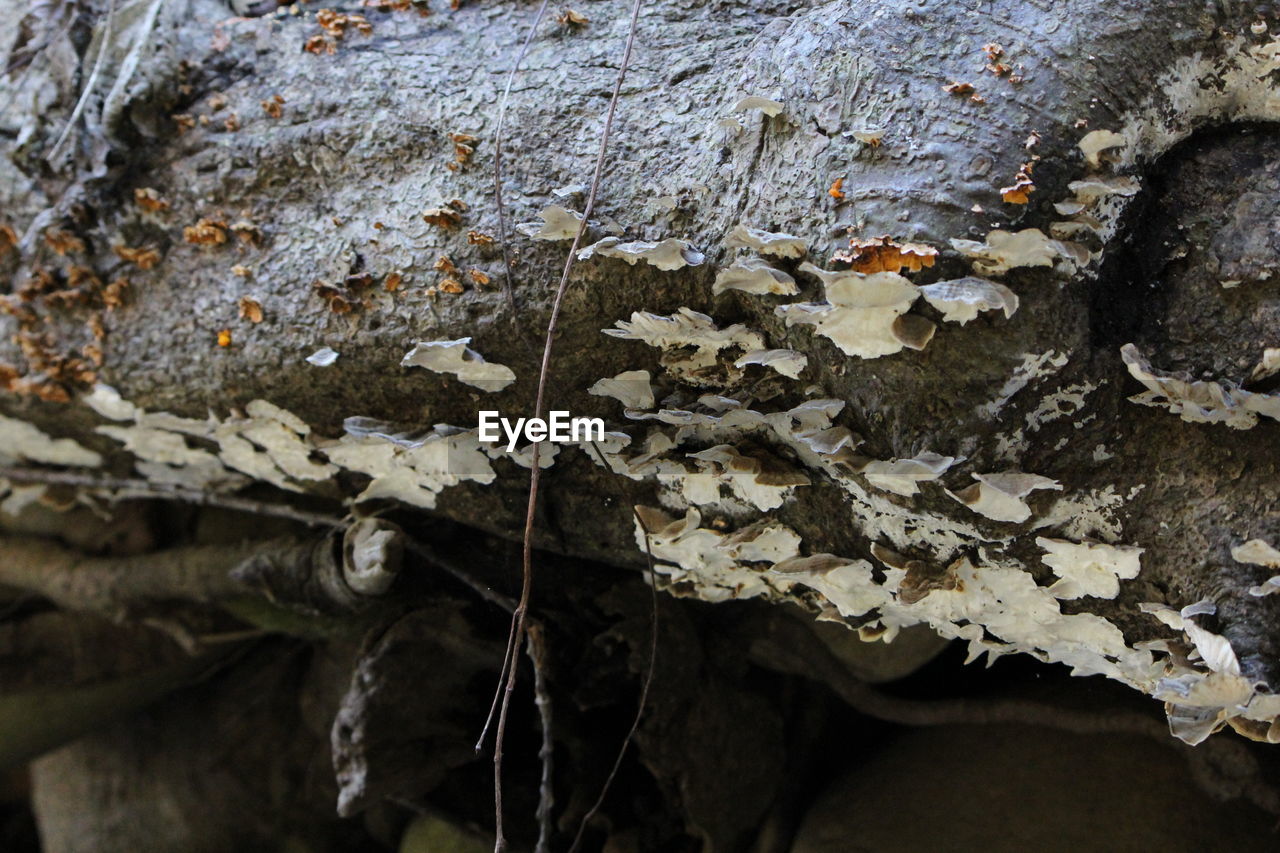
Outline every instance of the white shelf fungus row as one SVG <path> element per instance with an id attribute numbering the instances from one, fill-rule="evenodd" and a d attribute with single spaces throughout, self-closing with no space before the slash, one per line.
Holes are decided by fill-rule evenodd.
<path id="1" fill-rule="evenodd" d="M 1035 227 L 1015 232 L 1010 232 L 999 229 L 989 232 L 984 242 L 951 238 L 951 245 L 963 255 L 971 259 L 975 270 L 984 275 L 1002 274 L 1014 268 L 1029 267 L 1052 267 L 1060 258 L 1076 266 L 1086 266 L 1091 256 L 1087 249 L 1076 243 L 1052 239 Z"/>
<path id="2" fill-rule="evenodd" d="M 0 415 L 0 462 L 7 464 L 23 461 L 28 461 L 47 464 L 89 467 L 98 467 L 102 462 L 100 455 L 70 439 L 50 437 L 32 424 Z"/>
<path id="3" fill-rule="evenodd" d="M 1037 536 L 1036 543 L 1047 552 L 1042 560 L 1060 579 L 1049 588 L 1049 592 L 1059 599 L 1076 599 L 1087 596 L 1113 599 L 1119 594 L 1119 581 L 1136 578 L 1140 571 L 1140 558 L 1144 549 L 1132 546 L 1090 542 L 1076 542 Z"/>
<path id="4" fill-rule="evenodd" d="M 1132 376 L 1149 390 L 1129 398 L 1132 402 L 1166 409 L 1191 423 L 1220 423 L 1236 429 L 1249 429 L 1256 425 L 1259 416 L 1280 420 L 1280 396 L 1247 391 L 1228 383 L 1199 380 L 1192 381 L 1189 377 L 1156 370 L 1132 343 L 1121 348 L 1122 358 Z"/>
<path id="5" fill-rule="evenodd" d="M 725 348 L 738 347 L 747 352 L 764 349 L 764 338 L 739 323 L 720 330 L 709 316 L 683 307 L 673 315 L 665 316 L 644 312 L 633 312 L 630 321 L 617 321 L 615 328 L 603 329 L 604 334 L 621 339 L 638 340 L 664 350 L 661 361 L 664 367 L 676 374 L 687 374 L 716 365 L 718 353 Z M 693 353 L 681 353 L 682 348 L 693 348 Z"/>
<path id="6" fill-rule="evenodd" d="M 1280 712 L 1280 697 L 1258 694 L 1242 673 L 1229 640 L 1198 625 L 1194 617 L 1214 612 L 1206 601 L 1180 611 L 1165 605 L 1143 605 L 1178 634 L 1171 639 L 1128 645 L 1118 627 L 1095 614 L 1063 614 L 1058 601 L 1086 594 L 1115 596 L 1120 581 L 1138 576 L 1141 548 L 1040 538 L 1059 581 L 1043 588 L 1020 563 L 959 558 L 939 569 L 926 561 L 909 559 L 878 545 L 871 550 L 884 567 L 878 572 L 869 561 L 828 554 L 800 555 L 798 537 L 771 521 L 759 521 L 737 534 L 701 527 L 701 514 L 690 508 L 681 518 L 652 507 L 639 507 L 644 524 L 636 526 L 637 546 L 645 548 L 645 529 L 660 572 L 676 584 L 674 591 L 713 601 L 754 597 L 795 598 L 798 585 L 819 594 L 822 607 L 843 618 L 869 620 L 860 633 L 890 641 L 901 628 L 925 622 L 944 637 L 968 641 L 971 661 L 985 652 L 992 656 L 1021 652 L 1071 667 L 1073 675 L 1103 674 L 1166 701 L 1172 733 L 1189 743 L 1196 744 L 1227 724 L 1254 738 L 1280 740 L 1274 720 Z M 778 543 L 765 554 L 747 554 L 729 545 L 740 535 L 753 543 L 769 537 Z"/>
<path id="7" fill-rule="evenodd" d="M 657 242 L 645 241 L 633 241 L 623 242 L 619 237 L 607 237 L 579 251 L 579 260 L 586 260 L 596 255 L 623 260 L 633 266 L 641 260 L 661 270 L 670 271 L 689 266 L 700 266 L 706 257 L 686 241 L 675 238 L 668 238 Z"/>

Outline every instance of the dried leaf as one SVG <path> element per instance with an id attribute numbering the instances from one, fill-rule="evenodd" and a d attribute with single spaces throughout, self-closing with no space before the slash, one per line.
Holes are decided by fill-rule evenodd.
<path id="1" fill-rule="evenodd" d="M 64 256 L 70 253 L 83 253 L 86 247 L 84 242 L 78 237 L 65 230 L 53 228 L 46 231 L 43 236 L 46 245 L 59 255 Z"/>
<path id="2" fill-rule="evenodd" d="M 461 219 L 460 214 L 452 207 L 445 207 L 430 208 L 423 213 L 423 219 L 429 224 L 445 230 L 453 230 L 459 226 Z"/>
<path id="3" fill-rule="evenodd" d="M 556 22 L 567 27 L 579 27 L 588 23 L 589 19 L 585 16 L 570 8 L 565 7 L 560 15 L 555 18 Z"/>
<path id="4" fill-rule="evenodd" d="M 135 203 L 145 211 L 151 213 L 156 213 L 167 209 L 171 206 L 168 201 L 162 198 L 156 190 L 148 187 L 135 188 L 134 195 Z"/>
<path id="5" fill-rule="evenodd" d="M 149 270 L 155 267 L 161 258 L 158 250 L 147 248 L 132 248 L 121 245 L 113 247 L 115 252 L 123 261 L 135 264 L 140 270 Z"/>
<path id="6" fill-rule="evenodd" d="M 912 243 L 900 243 L 888 236 L 884 236 L 862 240 L 850 238 L 850 249 L 836 252 L 832 257 L 831 262 L 847 264 L 855 271 L 868 274 L 879 272 L 899 272 L 904 269 L 914 272 L 934 265 L 938 251 L 929 245 Z"/>
<path id="7" fill-rule="evenodd" d="M 239 312 L 241 318 L 246 319 L 255 324 L 263 322 L 263 312 L 261 304 L 254 299 L 247 297 L 241 297 L 239 301 Z"/>
<path id="8" fill-rule="evenodd" d="M 183 231 L 184 240 L 192 244 L 208 246 L 219 245 L 225 243 L 227 238 L 225 221 L 201 218 L 196 225 L 185 227 Z"/>

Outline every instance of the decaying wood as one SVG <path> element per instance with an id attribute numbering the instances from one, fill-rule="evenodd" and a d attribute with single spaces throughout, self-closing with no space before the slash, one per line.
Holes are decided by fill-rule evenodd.
<path id="1" fill-rule="evenodd" d="M 907 638 L 931 630 L 979 655 L 1032 657 L 1129 684 L 1189 743 L 1229 728 L 1255 741 L 1280 741 L 1280 608 L 1267 548 L 1280 547 L 1276 497 L 1280 179 L 1279 22 L 1271 4 L 1003 0 L 799 5 L 648 3 L 564 11 L 485 0 L 425 11 L 405 2 L 233 13 L 219 0 L 92 0 L 67 6 L 0 0 L 13 29 L 0 82 L 0 340 L 0 628 L 45 639 L 44 608 L 119 621 L 101 643 L 127 649 L 243 650 L 197 692 L 233 708 L 238 670 L 298 677 L 268 694 L 276 712 L 296 698 L 313 717 L 275 770 L 322 775 L 324 791 L 292 816 L 334 805 L 387 846 L 399 842 L 407 808 L 466 814 L 446 792 L 475 792 L 476 679 L 497 675 L 513 700 L 510 814 L 512 845 L 570 843 L 635 708 L 647 591 L 609 569 L 644 570 L 681 598 L 674 609 L 655 671 L 650 711 L 616 772 L 646 782 L 592 821 L 584 838 L 650 850 L 696 837 L 713 849 L 742 850 L 761 826 L 786 836 L 800 821 L 775 775 L 817 761 L 787 728 L 803 718 L 794 695 L 911 725 L 1013 720 L 1089 730 L 1110 713 L 952 699 L 916 703 L 869 689 L 858 672 L 924 673 L 936 649 Z M 37 771 L 39 807 L 59 850 L 128 848 L 128 834 L 56 807 L 60 773 L 103 813 L 129 807 L 98 777 L 103 764 L 154 747 L 151 767 L 192 805 L 170 749 L 206 753 L 169 729 L 213 713 L 188 702 L 185 673 L 85 708 L 153 706 L 142 734 L 119 723 Z M 592 446 L 481 447 L 470 432 L 482 407 L 524 417 L 552 407 L 606 419 L 611 437 Z M 557 710 L 535 741 L 516 629 L 502 664 L 500 633 L 533 618 L 550 651 L 534 693 Z M 891 642 L 850 666 L 819 630 L 737 599 L 792 607 Z M 1274 811 L 1262 748 L 1237 744 L 1242 772 L 1197 773 Z M 271 836 L 256 814 L 242 838 L 218 822 L 262 793 L 220 779 L 228 798 L 201 827 L 222 844 Z M 114 510 L 123 539 L 84 535 L 77 519 Z M 333 654 L 322 684 L 309 684 L 300 658 Z M 386 567 L 355 564 L 354 528 Z M 1137 711 L 1118 722 L 1146 734 L 1161 724 Z M 51 507 L 76 507 L 63 524 L 30 518 Z M 130 775 L 137 798 L 157 790 Z"/>

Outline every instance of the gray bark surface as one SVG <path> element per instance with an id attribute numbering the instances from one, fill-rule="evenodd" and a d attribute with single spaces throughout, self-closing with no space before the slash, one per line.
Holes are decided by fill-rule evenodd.
<path id="1" fill-rule="evenodd" d="M 1169 672 L 1246 685 L 1213 720 L 1192 720 L 1167 686 L 1136 685 L 1166 702 L 1176 735 L 1196 742 L 1229 724 L 1253 740 L 1280 741 L 1273 716 L 1244 710 L 1280 688 L 1280 597 L 1250 594 L 1275 572 L 1232 553 L 1249 539 L 1280 546 L 1274 411 L 1247 424 L 1205 423 L 1204 413 L 1243 418 L 1236 407 L 1173 410 L 1130 400 L 1146 389 L 1120 349 L 1133 343 L 1150 371 L 1272 403 L 1266 351 L 1280 351 L 1280 93 L 1279 23 L 1270 4 L 994 0 L 990 2 L 709 3 L 645 2 L 585 246 L 620 228 L 624 240 L 684 239 L 707 259 L 673 271 L 596 255 L 573 266 L 548 386 L 551 408 L 604 418 L 639 448 L 650 425 L 586 389 L 625 370 L 650 370 L 659 408 L 698 410 L 698 395 L 717 394 L 774 414 L 818 398 L 844 403 L 834 422 L 862 439 L 850 467 L 822 467 L 776 436 L 707 433 L 662 456 L 688 466 L 686 453 L 727 442 L 810 479 L 770 510 L 728 497 L 701 506 L 701 526 L 720 535 L 768 520 L 795 531 L 802 553 L 868 562 L 875 587 L 901 569 L 918 598 L 957 588 L 957 563 L 1028 573 L 1038 596 L 1057 579 L 1040 538 L 1142 548 L 1141 571 L 1114 594 L 1059 598 L 1062 616 L 1094 615 L 1122 633 L 1123 654 L 1162 641 Z M 480 246 L 467 234 L 499 235 L 493 173 L 499 103 L 537 7 L 484 1 L 430 14 L 341 5 L 373 28 L 326 35 L 311 4 L 243 19 L 215 0 L 157 0 L 51 8 L 0 0 L 5 19 L 20 21 L 0 90 L 0 218 L 18 244 L 0 242 L 0 272 L 12 282 L 0 321 L 0 435 L 11 488 L 66 472 L 131 481 L 94 494 L 173 496 L 144 453 L 97 429 L 114 424 L 81 401 L 102 383 L 143 412 L 230 423 L 263 400 L 306 425 L 288 440 L 306 445 L 293 470 L 325 465 L 347 418 L 364 417 L 410 429 L 475 425 L 477 409 L 532 415 L 544 331 L 569 242 L 532 240 L 514 229 L 553 203 L 581 211 L 584 196 L 553 191 L 589 182 L 630 14 L 621 4 L 589 3 L 584 27 L 543 20 L 511 89 L 502 144 L 511 292 L 499 242 Z M 204 555 L 148 592 L 137 567 L 165 575 L 170 545 L 208 545 L 195 518 L 213 518 L 212 564 L 235 565 L 282 528 L 250 530 L 205 509 L 132 551 L 97 545 L 92 563 L 14 536 L 52 533 L 75 546 L 74 523 L 7 521 L 1 582 L 74 610 L 115 608 L 129 622 L 140 599 L 221 608 L 219 619 L 194 618 L 196 637 L 245 626 L 337 644 L 357 661 L 344 674 L 382 685 L 428 677 L 394 643 L 432 645 L 414 619 L 440 605 L 462 645 L 433 652 L 456 660 L 439 682 L 466 694 L 492 650 L 494 624 L 401 577 L 394 602 L 337 606 L 222 574 L 206 582 Z M 768 686 L 718 670 L 724 649 L 774 673 L 820 680 L 857 708 L 829 661 L 806 665 L 781 650 L 791 615 L 716 616 L 684 603 L 671 634 L 710 652 L 683 662 L 686 682 L 719 685 L 701 697 L 668 672 L 668 698 L 639 737 L 640 762 L 680 797 L 687 829 L 715 849 L 741 849 L 763 824 L 799 825 L 772 777 L 794 760 L 796 708 L 778 708 Z M 601 614 L 624 614 L 629 664 L 610 663 L 615 677 L 640 672 L 645 591 L 608 571 L 645 566 L 633 506 L 685 514 L 680 479 L 622 477 L 567 446 L 544 473 L 535 533 L 544 613 L 567 622 L 577 666 L 600 662 L 578 647 L 610 636 Z M 370 477 L 335 464 L 323 477 L 255 476 L 242 467 L 201 486 L 209 496 L 257 501 L 340 521 L 346 513 L 388 515 L 480 586 L 513 591 L 529 470 L 496 457 L 494 481 L 443 487 L 430 510 L 399 499 L 355 503 Z M 799 267 L 876 236 L 937 248 L 936 264 L 905 274 L 918 286 L 980 274 L 1017 294 L 1016 313 L 985 312 L 962 326 L 919 299 L 910 315 L 937 326 L 927 346 L 873 358 L 852 357 L 808 325 L 787 325 L 775 307 L 823 298 L 823 288 Z M 424 737 L 449 741 L 430 768 L 398 761 L 408 730 L 396 703 L 355 686 L 322 690 L 324 712 L 370 728 L 369 744 L 333 736 L 344 814 L 388 800 L 427 808 L 431 790 L 463 764 L 452 703 L 433 705 Z M 687 307 L 808 357 L 801 379 L 734 365 L 731 349 L 693 380 L 659 366 L 659 349 L 600 333 L 639 311 L 668 316 Z M 765 258 L 799 283 L 794 298 L 712 291 L 717 272 L 742 255 L 724 241 L 739 224 L 803 238 L 805 258 Z M 487 361 L 511 367 L 516 381 L 496 394 L 400 361 L 415 343 L 464 339 Z M 1030 494 L 1023 523 L 982 516 L 952 496 L 988 473 L 1031 472 L 1059 484 Z M 968 615 L 974 644 L 1076 665 L 1074 639 L 1016 642 L 999 632 L 1032 605 L 1010 601 Z M 1034 227 L 1058 242 L 1046 264 L 985 271 L 965 243 Z M 919 668 L 937 649 L 913 639 L 881 660 L 803 628 L 860 680 L 881 681 Z M 928 452 L 957 460 L 912 497 L 875 489 L 858 466 Z M 876 635 L 892 621 L 884 609 L 840 616 L 844 598 L 770 577 L 767 594 Z M 750 595 L 677 558 L 659 555 L 674 593 L 713 600 Z M 43 776 L 90 774 L 98 752 L 135 749 L 119 728 L 44 765 Z M 56 849 L 85 850 L 101 832 L 55 812 L 50 794 L 40 809 L 64 830 Z M 18 436 L 16 421 L 101 455 L 90 465 Z M 1185 636 L 1140 605 L 1184 606 L 1212 602 Z M 179 445 L 237 468 L 214 437 L 187 426 Z M 205 219 L 225 222 L 225 243 L 193 245 L 183 231 Z M 607 688 L 563 675 L 582 715 Z M 1027 164 L 1035 188 L 1025 206 L 1000 198 Z M 1092 131 L 1116 131 L 1124 139 L 1098 155 L 1084 148 Z M 747 95 L 779 101 L 781 114 L 732 110 Z M 41 501 L 68 504 L 75 489 L 53 476 Z M 1081 180 L 1107 183 L 1103 200 L 1080 209 Z M 121 259 L 117 246 L 156 250 L 151 269 Z M 1224 641 L 1236 664 L 1215 662 L 1199 630 Z M 105 305 L 104 285 L 127 279 L 122 305 Z M 693 757 L 750 751 L 749 767 Z M 341 353 L 327 368 L 303 360 L 324 345 Z M 169 205 L 149 213 L 134 198 L 150 188 Z M 61 231 L 82 241 L 63 255 L 50 242 Z M 423 219 L 435 207 L 451 211 L 449 228 Z M 299 555 L 279 571 L 321 572 Z M 261 323 L 244 317 L 242 299 L 261 305 Z M 571 814 L 585 813 L 589 794 L 574 790 Z M 156 713 L 199 717 L 201 709 L 175 706 Z M 594 778 L 598 756 L 574 755 Z M 474 137 L 461 157 L 451 133 Z M 335 52 L 303 49 L 323 35 Z M 450 274 L 464 292 L 440 290 Z"/>

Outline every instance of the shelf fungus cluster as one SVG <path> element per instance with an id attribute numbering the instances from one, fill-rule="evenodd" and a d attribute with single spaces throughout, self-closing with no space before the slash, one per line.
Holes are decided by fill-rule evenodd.
<path id="1" fill-rule="evenodd" d="M 932 338 L 936 327 L 933 322 L 921 316 L 906 314 L 920 294 L 920 289 L 898 273 L 886 272 L 867 274 L 854 271 L 828 272 L 806 262 L 799 269 L 821 279 L 825 289 L 825 301 L 820 303 L 795 303 L 779 306 L 775 311 L 791 326 L 801 324 L 814 326 L 817 333 L 830 339 L 847 355 L 863 358 L 876 358 L 898 352 L 904 348 L 923 349 Z"/>
<path id="2" fill-rule="evenodd" d="M 845 404 L 835 400 L 812 400 L 773 413 L 754 410 L 733 399 L 705 394 L 690 409 L 626 410 L 630 420 L 653 425 L 640 441 L 617 431 L 581 453 L 627 478 L 658 480 L 667 507 L 641 507 L 636 542 L 648 544 L 674 591 L 716 600 L 755 597 L 802 600 L 833 618 L 854 621 L 865 638 L 889 640 L 904 627 L 924 622 L 941 635 L 967 642 L 972 656 L 1022 652 L 1070 666 L 1076 675 L 1104 674 L 1166 701 L 1174 734 L 1194 744 L 1226 725 L 1257 739 L 1279 741 L 1280 697 L 1259 693 L 1244 675 L 1229 641 L 1197 621 L 1213 609 L 1207 602 L 1179 611 L 1160 603 L 1143 607 L 1169 629 L 1169 637 L 1129 645 L 1117 626 L 1090 612 L 1064 613 L 1059 602 L 1112 598 L 1141 571 L 1142 548 L 1111 541 L 1035 537 L 1054 580 L 1046 585 L 1004 549 L 1009 536 L 984 532 L 965 521 L 900 501 L 922 487 L 942 489 L 937 480 L 962 460 L 931 453 L 881 462 L 858 456 L 859 437 L 833 421 Z M 490 483 L 498 477 L 492 462 L 508 454 L 477 441 L 475 430 L 457 427 L 403 428 L 366 418 L 348 418 L 342 438 L 321 439 L 288 412 L 259 399 L 228 418 L 191 419 L 142 410 L 100 384 L 84 400 L 106 422 L 100 430 L 135 454 L 137 471 L 154 481 L 224 492 L 247 480 L 271 482 L 293 491 L 332 484 L 341 470 L 364 473 L 370 482 L 354 502 L 385 499 L 433 509 L 444 490 L 461 482 Z M 871 540 L 870 558 L 805 552 L 801 535 L 775 518 L 749 516 L 777 509 L 795 489 L 811 488 L 817 477 L 842 488 L 850 498 L 852 516 Z M 85 468 L 101 466 L 104 457 L 72 441 L 50 438 L 32 425 L 5 422 L 6 456 L 13 461 L 40 461 Z M 990 508 L 995 515 L 1022 518 L 1028 493 L 1063 488 L 1048 478 L 1009 473 L 979 476 L 972 508 Z M 373 523 L 347 543 L 355 588 L 376 592 L 388 580 L 381 572 L 361 569 L 395 562 L 396 537 Z M 654 394 L 646 371 L 620 374 L 598 389 L 628 405 L 644 406 Z M 1234 551 L 1237 560 L 1270 567 L 1280 565 L 1280 553 L 1262 541 L 1248 541 Z M 702 524 L 704 507 L 737 519 L 736 529 Z M 1029 517 L 1009 524 L 1039 526 Z"/>
<path id="3" fill-rule="evenodd" d="M 664 350 L 661 363 L 665 369 L 687 380 L 697 380 L 699 372 L 716 366 L 718 353 L 723 350 L 736 347 L 748 352 L 765 349 L 764 337 L 739 323 L 720 330 L 711 317 L 688 308 L 682 308 L 670 317 L 645 312 L 633 312 L 630 321 L 617 321 L 616 327 L 604 330 L 604 334 L 620 339 L 641 341 Z"/>
<path id="4" fill-rule="evenodd" d="M 858 621 L 863 639 L 891 640 L 901 628 L 924 623 L 945 637 L 968 642 L 971 661 L 985 653 L 991 658 L 1010 653 L 1026 653 L 1071 667 L 1073 675 L 1106 675 L 1166 701 L 1172 734 L 1195 745 L 1227 724 L 1248 737 L 1273 742 L 1280 740 L 1280 697 L 1262 694 L 1243 675 L 1229 640 L 1198 625 L 1196 616 L 1213 614 L 1213 605 L 1204 601 L 1179 611 L 1165 605 L 1142 605 L 1171 631 L 1170 637 L 1130 645 L 1116 625 L 1091 613 L 1064 613 L 1058 602 L 1086 597 L 1113 598 L 1121 581 L 1138 576 L 1142 548 L 1037 538 L 1058 581 L 1045 588 L 1020 563 L 981 550 L 945 561 L 913 559 L 880 544 L 871 545 L 872 560 L 821 553 L 803 555 L 801 538 L 775 521 L 759 520 L 730 533 L 702 525 L 702 514 L 692 506 L 679 516 L 655 507 L 638 507 L 637 544 L 650 549 L 674 592 L 714 601 L 759 597 L 776 600 L 804 600 L 833 619 Z"/>
<path id="5" fill-rule="evenodd" d="M 960 254 L 970 259 L 975 270 L 984 275 L 1003 274 L 1014 268 L 1029 267 L 1051 267 L 1060 262 L 1067 264 L 1072 269 L 1087 265 L 1091 259 L 1089 251 L 1080 244 L 1051 238 L 1038 228 L 1029 228 L 1014 232 L 997 229 L 989 232 L 984 241 L 952 239 L 951 244 Z"/>
<path id="6" fill-rule="evenodd" d="M 1166 409 L 1191 423 L 1218 423 L 1237 429 L 1248 429 L 1257 425 L 1259 416 L 1280 420 L 1280 396 L 1244 390 L 1233 383 L 1192 379 L 1187 376 L 1155 370 L 1134 344 L 1126 344 L 1120 352 L 1131 376 L 1143 384 L 1147 390 L 1130 398 L 1134 403 Z"/>
<path id="7" fill-rule="evenodd" d="M 641 438 L 594 457 L 595 463 L 634 480 L 656 479 L 662 507 L 638 507 L 637 545 L 650 548 L 671 591 L 714 601 L 753 597 L 804 601 L 828 617 L 856 625 L 863 638 L 890 640 L 904 627 L 925 623 L 943 636 L 968 642 L 972 658 L 1021 652 L 1068 665 L 1076 675 L 1106 675 L 1166 701 L 1173 734 L 1194 744 L 1227 725 L 1256 739 L 1280 739 L 1273 727 L 1280 703 L 1247 683 L 1225 637 L 1208 632 L 1192 618 L 1164 619 L 1172 634 L 1166 639 L 1130 644 L 1118 626 L 1077 603 L 1115 598 L 1142 570 L 1143 547 L 1118 541 L 1121 527 L 1107 518 L 1126 498 L 1103 489 L 1074 492 L 1058 479 L 1018 470 L 955 470 L 967 460 L 927 450 L 902 458 L 877 460 L 860 454 L 861 437 L 836 421 L 845 403 L 821 398 L 771 412 L 765 399 L 727 397 L 724 367 L 793 361 L 789 350 L 768 350 L 764 335 L 737 324 L 721 330 L 708 315 L 683 309 L 668 317 L 638 312 L 605 333 L 646 342 L 659 350 L 663 377 L 633 370 L 599 382 L 592 390 L 620 400 L 626 419 L 650 425 Z M 1079 268 L 1094 258 L 1084 246 L 1031 230 L 991 233 L 985 242 L 957 244 L 980 274 L 918 287 L 903 275 L 906 262 L 834 271 L 801 262 L 795 270 L 822 281 L 825 300 L 776 305 L 788 326 L 809 323 L 851 357 L 876 358 L 927 345 L 936 324 L 912 310 L 920 296 L 949 323 L 967 324 L 986 311 L 1013 317 L 1020 300 L 1005 284 L 986 278 L 1022 266 Z M 733 289 L 763 298 L 795 295 L 792 276 L 762 256 L 798 261 L 807 252 L 804 239 L 738 226 L 726 241 L 726 248 L 753 250 L 757 257 L 735 256 L 717 275 L 714 296 Z M 806 552 L 803 539 L 780 521 L 793 498 L 818 485 L 844 490 L 851 522 L 869 541 L 869 556 Z M 1109 197 L 1129 198 L 1131 184 L 1101 179 L 1073 184 L 1081 213 Z M 1040 550 L 1033 566 L 1010 545 L 1032 541 Z M 1280 589 L 1279 578 L 1254 590 L 1258 596 Z M 1054 417 L 1037 409 L 1027 417 L 1037 425 Z M 1071 390 L 1076 407 L 1094 385 Z M 945 510 L 947 497 L 965 507 L 959 513 Z M 1001 391 L 1007 401 L 1021 385 Z"/>

